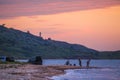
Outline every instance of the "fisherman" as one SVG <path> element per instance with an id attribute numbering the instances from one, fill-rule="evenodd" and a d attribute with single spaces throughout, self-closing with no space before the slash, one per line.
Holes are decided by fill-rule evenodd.
<path id="1" fill-rule="evenodd" d="M 66 65 L 70 65 L 70 63 L 68 59 L 65 64 Z"/>
<path id="2" fill-rule="evenodd" d="M 79 66 L 82 67 L 82 63 L 80 58 L 78 59 L 79 63 Z"/>
<path id="3" fill-rule="evenodd" d="M 88 59 L 86 67 L 89 68 L 90 63 L 91 59 Z"/>

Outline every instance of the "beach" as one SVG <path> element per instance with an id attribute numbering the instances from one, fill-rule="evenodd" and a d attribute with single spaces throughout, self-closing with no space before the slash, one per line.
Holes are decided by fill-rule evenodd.
<path id="1" fill-rule="evenodd" d="M 40 65 L 26 64 L 0 64 L 0 71 L 1 75 L 0 76 L 0 80 L 50 80 L 50 77 L 61 74 L 64 74 L 64 70 L 67 69 L 72 69 L 79 68 L 81 67 L 69 66 L 46 66 Z"/>
<path id="2" fill-rule="evenodd" d="M 27 64 L 0 64 L 0 71 L 1 75 L 0 76 L 0 80 L 51 80 L 50 77 L 55 76 L 62 74 L 64 74 L 64 70 L 69 69 L 80 69 L 83 67 L 75 66 L 63 66 L 65 65 L 59 66 L 61 65 L 57 66 L 58 65 L 52 66 L 39 65 Z"/>
<path id="3" fill-rule="evenodd" d="M 92 60 L 89 68 L 85 67 L 87 66 L 83 64 L 83 67 L 81 67 L 77 64 L 77 60 L 70 60 L 72 64 L 74 63 L 77 65 L 75 66 L 67 66 L 63 64 L 67 60 L 49 60 L 45 61 L 44 59 L 44 64 L 42 65 L 35 65 L 27 63 L 23 63 L 13 62 L 1 63 L 0 66 L 0 80 L 52 80 L 50 79 L 57 80 L 66 80 L 64 79 L 71 80 L 89 80 L 87 79 L 96 80 L 119 80 L 120 70 L 120 60 Z M 82 62 L 85 63 L 84 59 Z"/>

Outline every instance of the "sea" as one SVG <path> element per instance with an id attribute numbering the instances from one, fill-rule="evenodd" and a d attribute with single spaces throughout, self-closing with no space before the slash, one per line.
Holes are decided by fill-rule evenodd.
<path id="1" fill-rule="evenodd" d="M 90 66 L 99 67 L 101 68 L 93 69 L 71 69 L 65 70 L 65 74 L 51 77 L 51 79 L 56 80 L 120 80 L 120 60 L 91 60 L 90 65 Z M 44 65 L 64 65 L 67 60 L 61 59 L 63 60 L 56 59 L 58 60 L 44 60 Z M 70 59 L 72 60 L 69 60 L 71 64 L 77 64 L 75 65 L 79 66 L 78 64 L 78 60 L 76 59 L 77 60 Z M 87 60 L 82 60 L 82 66 L 86 66 L 86 64 Z"/>
<path id="2" fill-rule="evenodd" d="M 120 80 L 120 60 L 91 60 L 90 62 L 90 66 L 98 67 L 100 68 L 86 69 L 71 69 L 65 70 L 65 74 L 63 74 L 56 76 L 51 77 L 50 79 L 55 80 Z M 65 62 L 68 60 L 64 59 L 46 59 L 44 60 L 43 61 L 43 65 L 65 65 Z M 78 60 L 76 59 L 71 59 L 69 60 L 71 64 L 76 64 L 76 66 L 80 66 L 78 64 Z M 82 62 L 82 66 L 86 66 L 86 64 L 87 60 L 81 60 Z"/>

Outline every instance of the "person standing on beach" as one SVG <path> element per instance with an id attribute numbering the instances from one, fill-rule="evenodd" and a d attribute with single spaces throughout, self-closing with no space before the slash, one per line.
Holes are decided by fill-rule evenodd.
<path id="1" fill-rule="evenodd" d="M 82 67 L 82 63 L 80 57 L 79 60 L 79 66 Z"/>
<path id="2" fill-rule="evenodd" d="M 66 65 L 70 65 L 70 63 L 68 59 L 65 64 Z"/>
<path id="3" fill-rule="evenodd" d="M 86 67 L 89 68 L 90 63 L 91 59 L 88 59 Z"/>

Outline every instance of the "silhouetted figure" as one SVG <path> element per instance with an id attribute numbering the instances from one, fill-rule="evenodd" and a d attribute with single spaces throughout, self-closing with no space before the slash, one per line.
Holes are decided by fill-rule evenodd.
<path id="1" fill-rule="evenodd" d="M 70 65 L 70 63 L 68 59 L 65 64 L 66 65 Z"/>
<path id="2" fill-rule="evenodd" d="M 86 67 L 89 68 L 90 63 L 91 59 L 90 58 L 87 62 L 87 63 Z"/>
<path id="3" fill-rule="evenodd" d="M 82 63 L 80 57 L 79 60 L 79 66 L 82 67 Z"/>

